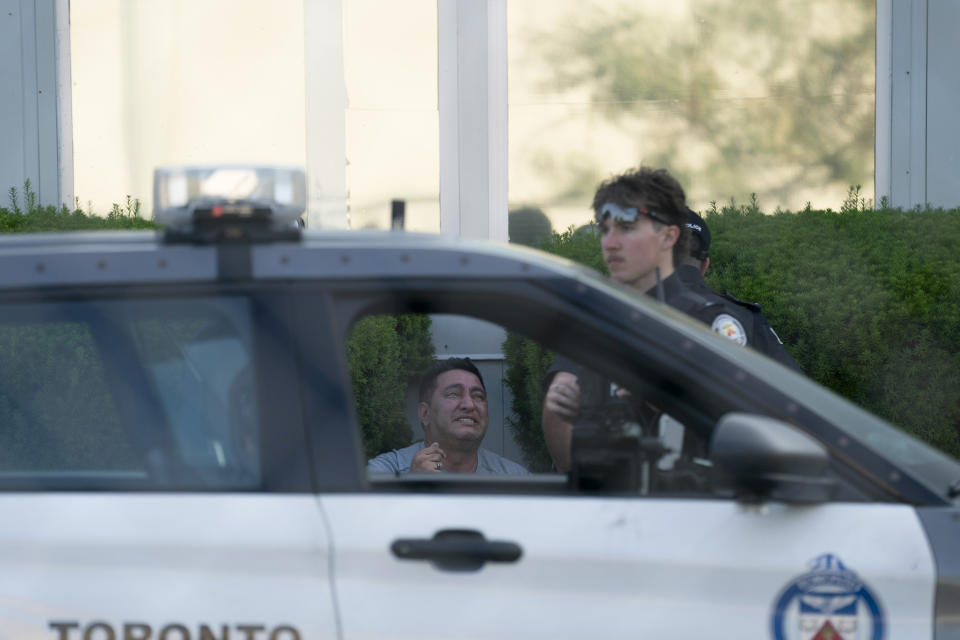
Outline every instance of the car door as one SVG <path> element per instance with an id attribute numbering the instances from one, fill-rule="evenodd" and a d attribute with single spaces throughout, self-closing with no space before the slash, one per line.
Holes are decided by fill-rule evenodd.
<path id="1" fill-rule="evenodd" d="M 457 638 L 643 637 L 710 638 L 931 638 L 933 602 L 933 568 L 923 533 L 910 507 L 864 503 L 797 506 L 776 503 L 750 509 L 731 500 L 712 500 L 520 495 L 491 485 L 486 494 L 418 495 L 383 493 L 360 496 L 324 496 L 322 502 L 330 518 L 336 551 L 338 593 L 345 638 L 404 638 L 422 636 Z M 442 558 L 442 532 L 472 532 L 490 543 L 514 545 L 519 557 L 507 562 L 490 561 L 471 571 L 447 569 L 425 551 L 423 560 L 400 559 L 396 552 L 398 542 L 436 543 L 435 558 Z"/>
<path id="2" fill-rule="evenodd" d="M 345 638 L 664 637 L 689 638 L 930 638 L 933 627 L 934 566 L 927 541 L 913 507 L 882 492 L 831 456 L 829 463 L 840 489 L 835 499 L 745 496 L 713 485 L 686 492 L 596 490 L 574 484 L 560 474 L 507 477 L 374 476 L 355 493 L 325 492 L 319 498 L 330 523 L 335 556 L 338 601 Z M 495 320 L 553 347 L 571 347 L 569 355 L 611 373 L 623 373 L 625 387 L 636 394 L 658 388 L 658 400 L 692 416 L 719 421 L 732 411 L 753 409 L 749 387 L 756 381 L 740 363 L 698 391 L 677 359 L 657 362 L 658 341 L 672 339 L 687 353 L 700 348 L 688 331 L 647 322 L 639 343 L 620 326 L 603 324 L 595 307 L 586 315 L 529 296 L 515 296 L 500 282 L 487 300 L 482 286 L 472 291 L 462 297 L 433 290 L 423 298 L 404 294 L 409 308 L 428 308 Z M 782 423 L 785 432 L 796 435 L 797 429 Z"/>
<path id="3" fill-rule="evenodd" d="M 3 446 L 0 455 L 0 638 L 31 640 L 223 640 L 230 638 L 281 640 L 337 637 L 337 622 L 329 576 L 328 533 L 311 491 L 296 389 L 295 348 L 274 333 L 283 321 L 281 303 L 241 292 L 167 290 L 161 296 L 127 290 L 121 299 L 109 291 L 74 291 L 62 296 L 9 296 L 1 302 L 0 347 L 4 368 L 0 378 L 0 421 Z"/>

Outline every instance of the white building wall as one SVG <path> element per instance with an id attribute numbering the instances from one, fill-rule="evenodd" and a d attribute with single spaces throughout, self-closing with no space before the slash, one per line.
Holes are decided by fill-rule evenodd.
<path id="1" fill-rule="evenodd" d="M 61 108 L 70 114 L 69 75 L 62 77 L 65 68 L 61 64 L 61 55 L 69 55 L 68 32 L 58 28 L 58 9 L 61 19 L 66 2 L 58 0 L 0 0 L 0 84 L 4 95 L 0 102 L 0 188 L 3 192 L 1 204 L 9 207 L 7 193 L 12 186 L 22 193 L 25 180 L 29 180 L 31 189 L 38 197 L 38 204 L 72 204 L 72 154 L 68 151 L 72 134 L 69 128 L 62 130 Z"/>
<path id="2" fill-rule="evenodd" d="M 886 198 L 890 205 L 907 208 L 929 204 L 948 208 L 960 206 L 960 120 L 957 116 L 960 99 L 960 78 L 956 62 L 960 57 L 960 4 L 954 0 L 877 0 L 876 162 L 876 201 Z"/>
<path id="3" fill-rule="evenodd" d="M 928 137 L 926 157 L 926 199 L 933 204 L 946 207 L 960 206 L 960 68 L 957 63 L 960 58 L 960 3 L 955 0 L 931 0 L 928 9 L 928 65 L 926 71 L 928 93 L 926 102 Z"/>

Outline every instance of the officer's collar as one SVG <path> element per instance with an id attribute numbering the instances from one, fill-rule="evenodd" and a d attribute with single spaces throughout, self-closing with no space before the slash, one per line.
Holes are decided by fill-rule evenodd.
<path id="1" fill-rule="evenodd" d="M 677 294 L 686 289 L 685 285 L 681 282 L 676 270 L 668 277 L 661 280 L 662 285 L 665 298 L 669 300 L 672 296 Z M 645 294 L 657 300 L 657 286 L 655 285 L 647 290 Z"/>

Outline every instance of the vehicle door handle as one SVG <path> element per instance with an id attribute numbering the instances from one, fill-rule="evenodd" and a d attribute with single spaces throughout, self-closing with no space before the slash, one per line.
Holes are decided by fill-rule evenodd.
<path id="1" fill-rule="evenodd" d="M 480 532 L 472 530 L 448 529 L 437 532 L 432 539 L 424 539 L 408 538 L 395 540 L 391 546 L 391 551 L 397 558 L 407 560 L 428 560 L 437 568 L 442 570 L 463 572 L 480 570 L 486 562 L 515 562 L 522 556 L 522 549 L 518 544 L 506 541 L 488 541 Z"/>

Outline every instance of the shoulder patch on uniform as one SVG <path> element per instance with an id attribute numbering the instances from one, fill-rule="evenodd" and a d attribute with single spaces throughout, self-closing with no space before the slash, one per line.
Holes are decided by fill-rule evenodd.
<path id="1" fill-rule="evenodd" d="M 747 345 L 747 337 L 743 325 L 734 317 L 728 314 L 719 314 L 713 321 L 711 327 L 713 331 L 730 340 L 735 342 L 741 346 Z"/>
<path id="2" fill-rule="evenodd" d="M 725 291 L 721 296 L 729 301 L 739 305 L 747 308 L 753 311 L 760 311 L 761 307 L 760 303 L 741 300 L 732 295 L 729 291 Z"/>

